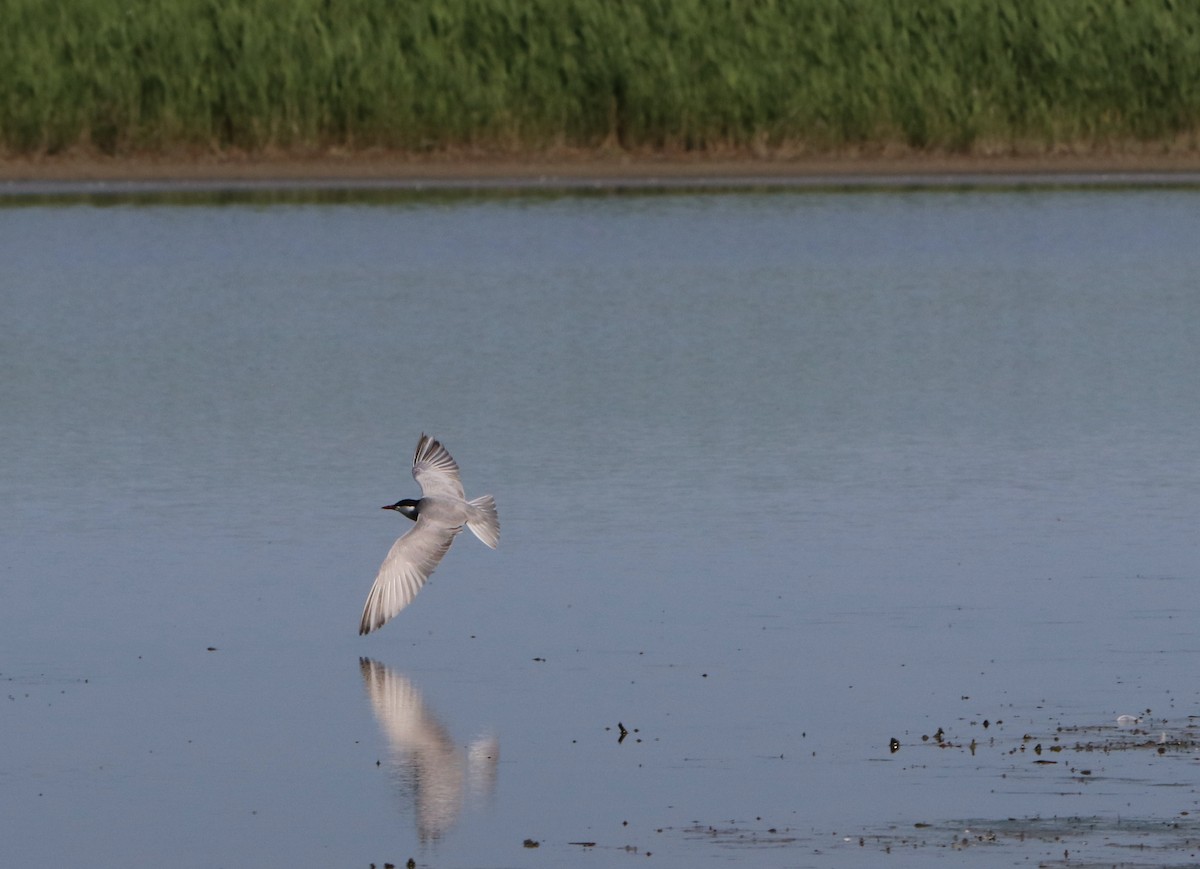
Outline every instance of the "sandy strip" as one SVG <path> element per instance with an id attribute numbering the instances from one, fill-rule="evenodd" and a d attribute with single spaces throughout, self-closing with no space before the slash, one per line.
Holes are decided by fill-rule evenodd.
<path id="1" fill-rule="evenodd" d="M 253 157 L 137 158 L 69 157 L 0 159 L 0 195 L 72 194 L 291 189 L 515 189 L 787 187 L 1013 185 L 1200 185 L 1200 153 L 973 157 L 910 155 L 891 157 L 834 157 L 779 159 L 591 155 L 530 159 L 447 155 L 425 158 L 379 153 L 343 155 Z"/>

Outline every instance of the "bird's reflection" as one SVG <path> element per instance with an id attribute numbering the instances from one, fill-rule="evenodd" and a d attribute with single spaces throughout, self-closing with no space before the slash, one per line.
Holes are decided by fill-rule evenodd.
<path id="1" fill-rule="evenodd" d="M 370 659 L 360 657 L 360 669 L 375 716 L 389 744 L 392 767 L 405 791 L 410 792 L 414 803 L 418 834 L 422 843 L 436 841 L 452 827 L 462 810 L 466 792 L 489 795 L 494 787 L 499 751 L 498 739 L 490 736 L 478 737 L 464 752 L 455 745 L 446 729 L 425 705 L 418 690 L 407 678 Z"/>

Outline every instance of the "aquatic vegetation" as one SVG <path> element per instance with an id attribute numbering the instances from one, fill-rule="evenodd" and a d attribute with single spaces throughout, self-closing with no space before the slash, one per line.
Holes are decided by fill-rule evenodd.
<path id="1" fill-rule="evenodd" d="M 372 0 L 0 0 L 0 147 L 11 153 L 51 153 L 82 146 L 110 153 L 170 149 L 474 149 L 526 151 L 557 147 L 694 150 L 817 150 L 891 146 L 958 151 L 1098 146 L 1135 142 L 1193 146 L 1200 119 L 1200 7 L 1166 0 L 1131 4 L 1122 0 L 928 0 L 708 3 L 701 0 L 428 0 L 400 3 Z"/>

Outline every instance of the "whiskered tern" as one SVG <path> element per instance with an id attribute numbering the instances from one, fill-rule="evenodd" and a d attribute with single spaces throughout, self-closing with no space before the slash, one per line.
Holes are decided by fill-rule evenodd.
<path id="1" fill-rule="evenodd" d="M 410 603 L 423 586 L 464 526 L 489 547 L 496 548 L 499 536 L 499 523 L 493 495 L 485 495 L 470 501 L 466 500 L 457 465 L 442 443 L 422 433 L 416 449 L 412 472 L 423 493 L 420 499 L 404 499 L 383 508 L 397 511 L 417 524 L 396 541 L 382 564 L 366 601 L 360 625 L 361 636 L 381 627 Z"/>

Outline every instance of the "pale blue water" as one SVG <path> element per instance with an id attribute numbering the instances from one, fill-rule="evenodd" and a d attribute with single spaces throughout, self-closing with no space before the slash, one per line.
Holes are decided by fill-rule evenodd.
<path id="1" fill-rule="evenodd" d="M 366 204 L 29 206 L 0 208 L 0 484 L 0 864 L 18 866 L 383 866 L 480 866 L 922 865 L 935 858 L 1004 866 L 1062 859 L 1063 842 L 1028 839 L 952 852 L 966 823 L 1061 817 L 1139 820 L 1156 852 L 1132 856 L 1097 834 L 1068 836 L 1075 857 L 1186 865 L 1196 853 L 1153 832 L 1161 822 L 1198 841 L 1200 758 L 1195 748 L 1200 605 L 1200 306 L 1196 192 L 1152 190 L 397 199 Z M 441 437 L 461 465 L 468 494 L 495 493 L 503 527 L 498 551 L 462 536 L 414 604 L 376 635 L 357 636 L 359 611 L 382 556 L 407 521 L 378 507 L 416 493 L 407 469 L 421 431 Z M 1025 733 L 1049 746 L 1058 726 L 1095 728 L 1146 710 L 1176 748 L 1030 756 Z M 369 695 L 358 659 L 373 659 L 388 696 Z M 921 739 L 941 726 L 956 747 L 937 750 Z M 886 839 L 917 829 L 928 848 Z"/>

